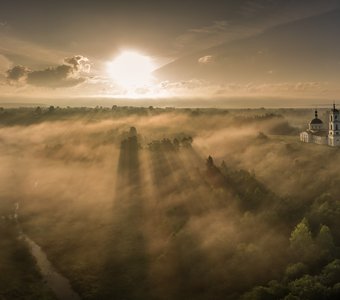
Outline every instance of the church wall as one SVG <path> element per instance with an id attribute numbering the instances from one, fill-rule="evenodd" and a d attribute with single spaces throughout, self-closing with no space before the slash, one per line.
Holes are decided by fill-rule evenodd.
<path id="1" fill-rule="evenodd" d="M 312 142 L 311 141 L 310 136 L 307 132 L 304 132 L 300 133 L 300 141 L 308 143 Z"/>
<path id="2" fill-rule="evenodd" d="M 327 137 L 325 136 L 317 136 L 313 135 L 312 138 L 314 143 L 319 144 L 327 144 L 328 142 Z"/>
<path id="3" fill-rule="evenodd" d="M 328 144 L 331 146 L 340 146 L 340 136 L 329 136 L 328 140 Z"/>

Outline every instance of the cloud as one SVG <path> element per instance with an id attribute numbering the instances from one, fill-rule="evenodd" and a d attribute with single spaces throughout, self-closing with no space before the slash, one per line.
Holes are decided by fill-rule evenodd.
<path id="1" fill-rule="evenodd" d="M 212 25 L 206 26 L 199 28 L 194 29 L 190 29 L 189 32 L 199 33 L 210 34 L 215 34 L 215 33 L 220 31 L 224 31 L 228 29 L 229 22 L 225 20 L 216 20 L 218 21 L 213 21 Z"/>
<path id="2" fill-rule="evenodd" d="M 7 70 L 6 75 L 7 73 L 7 79 L 11 81 L 19 81 L 26 77 L 27 77 L 27 73 L 29 72 L 29 69 L 24 66 L 20 65 L 17 65 L 12 68 Z"/>
<path id="3" fill-rule="evenodd" d="M 207 56 L 200 57 L 198 60 L 199 63 L 202 64 L 209 64 L 214 62 L 214 57 L 211 55 L 205 55 Z"/>
<path id="4" fill-rule="evenodd" d="M 76 56 L 65 58 L 64 62 L 74 67 L 74 69 L 78 71 L 82 71 L 87 73 L 91 70 L 90 69 L 89 59 L 85 57 L 80 55 L 76 55 Z"/>
<path id="5" fill-rule="evenodd" d="M 86 80 L 85 78 L 72 76 L 74 75 L 74 70 L 72 66 L 66 65 L 65 64 L 56 67 L 48 68 L 44 70 L 39 71 L 35 71 L 28 73 L 27 78 L 27 83 L 32 85 L 45 87 L 67 87 L 74 86 Z"/>
<path id="6" fill-rule="evenodd" d="M 160 83 L 161 88 L 171 89 L 173 88 L 177 89 L 178 88 L 183 88 L 190 89 L 190 90 L 205 86 L 206 86 L 210 83 L 208 83 L 202 80 L 196 79 L 193 79 L 189 80 L 176 82 L 164 81 Z"/>
<path id="7" fill-rule="evenodd" d="M 63 64 L 57 66 L 51 67 L 41 70 L 37 70 L 33 71 L 24 66 L 19 65 L 15 66 L 7 71 L 7 78 L 9 82 L 23 82 L 34 86 L 55 88 L 64 87 L 71 87 L 79 84 L 85 81 L 87 79 L 80 74 L 82 73 L 88 73 L 90 70 L 90 66 L 88 58 L 80 55 L 76 55 L 76 56 L 65 58 Z"/>
<path id="8" fill-rule="evenodd" d="M 178 81 L 164 81 L 160 83 L 160 89 L 169 96 L 177 96 L 204 97 L 208 98 L 221 97 L 240 97 L 238 96 L 253 97 L 265 96 L 272 97 L 280 97 L 285 96 L 302 98 L 307 97 L 311 98 L 320 97 L 324 97 L 329 94 L 334 94 L 338 91 L 338 87 L 326 82 L 289 82 L 267 83 L 256 83 L 252 82 L 244 83 L 231 82 L 219 83 L 198 79 L 190 79 L 192 80 Z"/>

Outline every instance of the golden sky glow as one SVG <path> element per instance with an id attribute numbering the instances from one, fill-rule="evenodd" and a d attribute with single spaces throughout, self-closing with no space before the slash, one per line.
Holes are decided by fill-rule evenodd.
<path id="1" fill-rule="evenodd" d="M 267 97 L 285 99 L 319 99 L 328 103 L 340 96 L 340 43 L 338 37 L 340 33 L 340 0 L 263 1 L 259 0 L 219 1 L 212 5 L 204 1 L 189 0 L 181 3 L 174 1 L 123 1 L 39 1 L 28 4 L 19 4 L 18 0 L 6 1 L 0 9 L 0 102 L 8 102 L 9 98 L 32 98 L 36 99 L 84 97 L 141 98 L 205 98 L 208 104 L 217 98 L 249 97 L 260 98 Z"/>
<path id="2" fill-rule="evenodd" d="M 108 72 L 109 76 L 113 79 L 113 81 L 126 88 L 133 87 L 139 87 L 150 84 L 152 80 L 152 73 L 155 68 L 155 66 L 151 58 L 145 55 L 140 54 L 136 51 L 128 50 L 130 51 L 125 51 L 108 63 Z"/>

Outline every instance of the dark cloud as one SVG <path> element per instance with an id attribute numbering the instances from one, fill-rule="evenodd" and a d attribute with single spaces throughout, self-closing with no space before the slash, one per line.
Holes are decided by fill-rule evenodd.
<path id="1" fill-rule="evenodd" d="M 19 65 L 12 68 L 7 71 L 7 79 L 11 82 L 16 82 L 23 81 L 28 84 L 36 86 L 55 88 L 62 87 L 71 87 L 79 84 L 85 81 L 87 79 L 80 74 L 83 72 L 89 72 L 90 66 L 86 57 L 80 55 L 76 55 L 76 56 L 65 58 L 63 64 L 57 66 L 51 67 L 41 70 L 37 70 L 33 71 L 24 66 Z"/>
<path id="2" fill-rule="evenodd" d="M 78 77 L 74 77 L 74 70 L 75 70 L 73 66 L 63 64 L 59 66 L 45 69 L 40 71 L 35 71 L 28 73 L 26 83 L 37 86 L 56 87 L 68 87 L 76 85 L 84 81 L 86 78 Z"/>
<path id="3" fill-rule="evenodd" d="M 20 65 L 17 65 L 12 68 L 8 70 L 7 69 L 6 75 L 7 73 L 7 79 L 10 81 L 19 81 L 25 77 L 26 77 L 28 72 L 29 72 L 29 69 L 24 66 Z"/>

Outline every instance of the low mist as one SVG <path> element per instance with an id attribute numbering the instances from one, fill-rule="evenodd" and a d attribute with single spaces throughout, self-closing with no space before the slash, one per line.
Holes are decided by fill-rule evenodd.
<path id="1" fill-rule="evenodd" d="M 250 293 L 254 287 L 266 284 L 272 280 L 281 282 L 286 275 L 288 266 L 301 262 L 312 276 L 337 257 L 335 253 L 329 258 L 296 258 L 292 250 L 292 232 L 304 217 L 315 242 L 321 225 L 328 225 L 337 247 L 340 235 L 336 230 L 336 215 L 330 216 L 320 212 L 320 207 L 334 202 L 339 192 L 338 163 L 340 158 L 338 150 L 325 146 L 302 144 L 298 141 L 298 134 L 308 116 L 308 111 L 296 110 L 243 110 L 128 108 L 115 108 L 77 109 L 7 109 L 1 113 L 0 142 L 0 196 L 12 203 L 19 203 L 19 220 L 24 232 L 42 248 L 56 268 L 70 280 L 72 286 L 83 299 L 241 299 L 265 299 Z M 281 295 L 299 295 L 282 283 L 286 290 Z"/>

